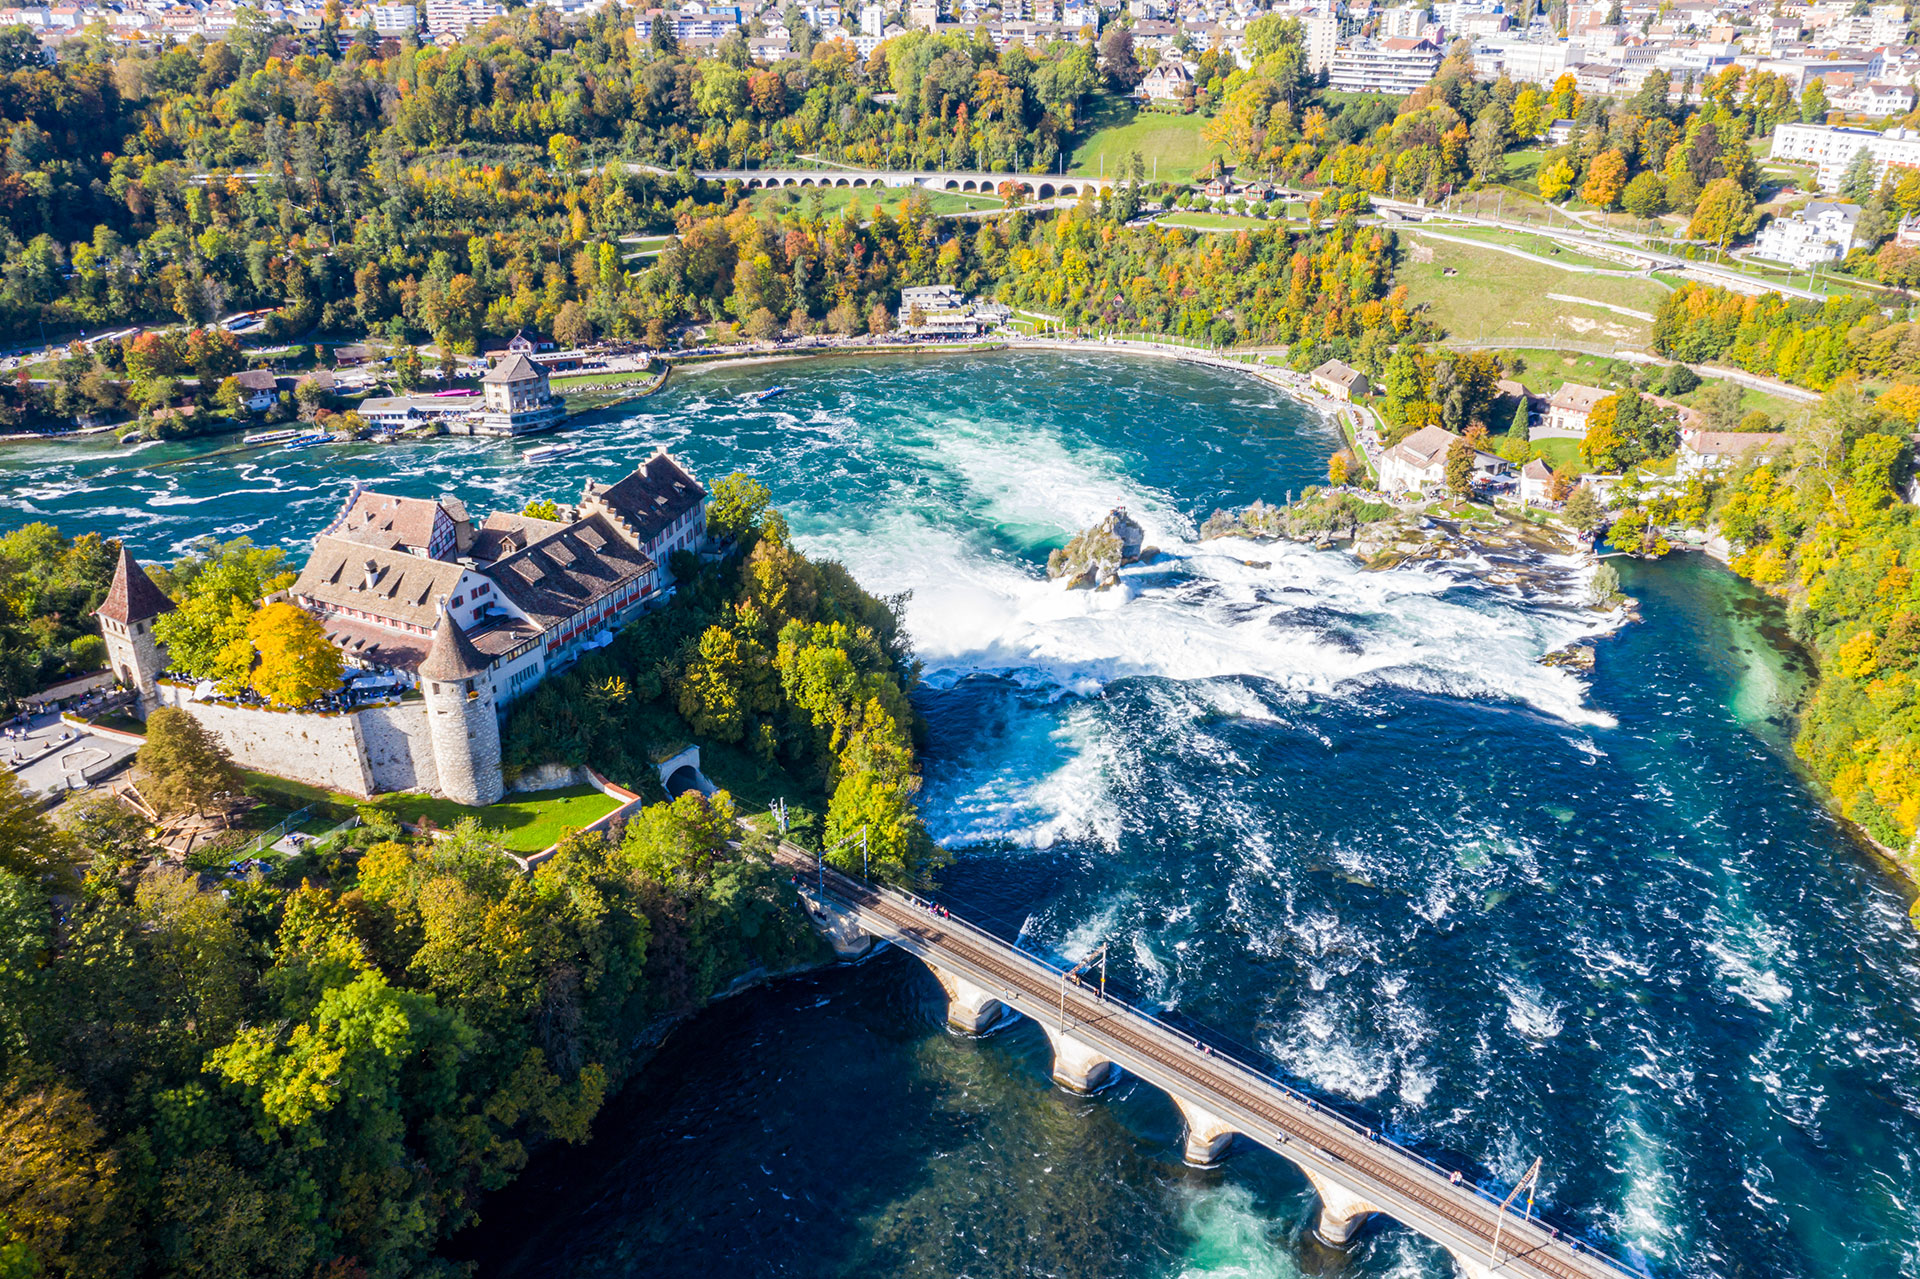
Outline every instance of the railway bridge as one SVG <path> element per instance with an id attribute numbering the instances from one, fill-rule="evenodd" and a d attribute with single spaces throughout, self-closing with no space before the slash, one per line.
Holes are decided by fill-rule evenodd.
<path id="1" fill-rule="evenodd" d="M 1345 1244 L 1375 1212 L 1392 1217 L 1447 1249 L 1466 1279 L 1626 1279 L 1644 1274 L 1504 1203 L 1388 1138 L 1245 1063 L 1235 1061 L 1050 963 L 907 893 L 866 883 L 823 867 L 811 853 L 783 843 L 775 857 L 794 876 L 819 925 L 842 954 L 855 955 L 880 938 L 925 962 L 948 994 L 950 1026 L 965 1033 L 983 1034 L 1021 1014 L 1039 1023 L 1053 1046 L 1053 1081 L 1075 1092 L 1096 1092 L 1123 1070 L 1166 1091 L 1186 1122 L 1185 1158 L 1194 1166 L 1218 1162 L 1237 1134 L 1266 1147 L 1298 1165 L 1320 1197 L 1317 1233 L 1328 1243 Z"/>
<path id="2" fill-rule="evenodd" d="M 1006 183 L 1012 183 L 1030 199 L 1076 197 L 1085 191 L 1100 192 L 1114 185 L 1110 179 L 1072 175 L 1044 175 L 966 171 L 869 171 L 814 169 L 726 169 L 696 171 L 697 178 L 715 182 L 740 182 L 747 190 L 791 187 L 858 188 L 880 187 L 897 188 L 919 186 L 931 191 L 994 194 Z"/>

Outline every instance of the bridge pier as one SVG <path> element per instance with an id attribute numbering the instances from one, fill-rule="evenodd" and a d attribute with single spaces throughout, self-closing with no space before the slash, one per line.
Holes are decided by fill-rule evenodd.
<path id="1" fill-rule="evenodd" d="M 1053 1049 L 1054 1058 L 1052 1076 L 1055 1083 L 1077 1093 L 1088 1094 L 1107 1086 L 1120 1073 L 1117 1064 L 1091 1047 L 1054 1026 L 1042 1023 Z"/>
<path id="2" fill-rule="evenodd" d="M 1449 1248 L 1449 1252 L 1462 1279 L 1493 1279 L 1493 1269 L 1484 1257 L 1469 1258 Z"/>
<path id="3" fill-rule="evenodd" d="M 838 959 L 847 960 L 858 959 L 869 952 L 877 939 L 859 925 L 856 914 L 830 901 L 823 901 L 807 886 L 799 886 L 798 892 L 816 929 L 832 947 Z"/>
<path id="4" fill-rule="evenodd" d="M 1324 1174 L 1308 1168 L 1302 1168 L 1321 1200 L 1321 1208 L 1315 1232 L 1325 1243 L 1342 1247 L 1351 1241 L 1369 1216 L 1380 1209 L 1354 1192 Z"/>
<path id="5" fill-rule="evenodd" d="M 946 992 L 949 1000 L 948 1026 L 963 1033 L 977 1035 L 987 1033 L 1017 1014 L 998 998 L 968 979 L 930 964 L 930 968 Z"/>
<path id="6" fill-rule="evenodd" d="M 1201 1168 L 1212 1167 L 1220 1161 L 1231 1144 L 1237 1130 L 1225 1121 L 1193 1103 L 1169 1093 L 1186 1124 L 1184 1159 L 1187 1164 Z"/>

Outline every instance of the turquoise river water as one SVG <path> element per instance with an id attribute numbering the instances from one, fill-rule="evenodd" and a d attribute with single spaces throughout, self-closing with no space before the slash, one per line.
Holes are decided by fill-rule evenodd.
<path id="1" fill-rule="evenodd" d="M 456 491 L 478 513 L 607 478 L 662 443 L 707 476 L 743 468 L 768 481 L 808 550 L 841 558 L 873 590 L 913 590 L 909 622 L 928 677 L 917 698 L 932 727 L 923 807 L 936 836 L 956 852 L 944 896 L 1034 945 L 1076 958 L 1109 943 L 1116 973 L 1158 1004 L 1259 1049 L 1289 1074 L 1510 1179 L 1540 1156 L 1547 1198 L 1657 1276 L 1885 1279 L 1920 1276 L 1920 953 L 1901 885 L 1821 809 L 1790 767 L 1790 702 L 1805 677 L 1772 605 L 1697 556 L 1624 569 L 1645 620 L 1610 633 L 1572 605 L 1577 565 L 1533 563 L 1563 590 L 1489 586 L 1466 563 L 1366 573 L 1343 553 L 1194 540 L 1206 513 L 1311 484 L 1337 438 L 1330 424 L 1253 381 L 1174 363 L 1101 357 L 1000 355 L 742 368 L 678 378 L 664 394 L 568 432 L 581 450 L 544 468 L 518 462 L 525 444 L 464 440 L 199 458 L 190 446 L 12 445 L 0 457 L 8 526 L 34 518 L 127 538 L 143 557 L 162 557 L 209 533 L 304 547 L 357 479 L 414 495 Z M 581 1149 L 547 1153 L 454 1249 L 494 1279 L 618 1276 L 1447 1276 L 1446 1254 L 1390 1221 L 1377 1223 L 1344 1255 L 1311 1240 L 1311 1190 L 1284 1160 L 1243 1144 L 1218 1170 L 1187 1170 L 1171 1103 L 1131 1081 L 1086 1100 L 1050 1086 L 1044 1035 L 1025 1022 L 978 1041 L 947 1033 L 938 985 L 909 959 L 888 955 L 729 999 L 680 1029 Z M 1107 594 L 1066 593 L 1043 579 L 1046 550 L 1123 502 L 1167 555 Z M 1548 650 L 1587 637 L 1599 652 L 1590 677 L 1538 665 Z M 741 397 L 778 380 L 791 392 L 761 405 Z"/>

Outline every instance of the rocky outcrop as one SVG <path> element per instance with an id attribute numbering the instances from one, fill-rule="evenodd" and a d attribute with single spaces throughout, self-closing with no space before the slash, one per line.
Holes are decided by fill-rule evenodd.
<path id="1" fill-rule="evenodd" d="M 1589 673 L 1594 669 L 1595 659 L 1595 650 L 1591 645 L 1575 644 L 1548 653 L 1540 659 L 1540 664 L 1550 667 L 1566 668 Z"/>
<path id="2" fill-rule="evenodd" d="M 1117 508 L 1098 524 L 1074 536 L 1065 547 L 1052 551 L 1048 561 L 1049 579 L 1064 579 L 1069 589 L 1091 588 L 1104 590 L 1117 582 L 1119 569 L 1127 565 L 1153 559 L 1158 551 L 1144 546 L 1144 529 L 1121 508 Z"/>

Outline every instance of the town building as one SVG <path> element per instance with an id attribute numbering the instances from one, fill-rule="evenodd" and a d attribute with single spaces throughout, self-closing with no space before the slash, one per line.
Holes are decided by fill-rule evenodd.
<path id="1" fill-rule="evenodd" d="M 1429 40 L 1399 37 L 1385 39 L 1373 44 L 1359 42 L 1336 49 L 1329 70 L 1329 87 L 1343 92 L 1377 92 L 1398 95 L 1409 94 L 1428 83 L 1437 72 L 1441 59 L 1441 50 Z"/>
<path id="2" fill-rule="evenodd" d="M 1522 505 L 1546 505 L 1551 502 L 1555 478 L 1554 472 L 1540 458 L 1534 458 L 1525 463 L 1520 469 L 1517 482 L 1517 496 Z"/>
<path id="3" fill-rule="evenodd" d="M 706 490 L 677 460 L 661 450 L 614 484 L 591 483 L 557 521 L 498 511 L 477 528 L 459 500 L 402 497 L 355 488 L 332 523 L 322 531 L 295 582 L 280 595 L 318 621 L 350 672 L 348 685 L 322 711 L 273 709 L 167 674 L 167 652 L 152 636 L 152 623 L 174 607 L 126 553 L 98 615 L 110 660 L 122 683 L 139 693 L 141 715 L 160 705 L 182 706 L 202 722 L 243 766 L 362 796 L 397 790 L 425 790 L 470 805 L 491 804 L 503 791 L 498 723 L 506 708 L 670 594 L 670 556 L 704 547 Z"/>
<path id="4" fill-rule="evenodd" d="M 565 401 L 552 394 L 547 371 L 525 354 L 515 351 L 482 375 L 482 411 L 472 420 L 475 434 L 518 436 L 552 429 L 565 419 Z"/>
<path id="5" fill-rule="evenodd" d="M 1381 490 L 1389 494 L 1416 493 L 1443 489 L 1447 486 L 1446 466 L 1447 456 L 1454 442 L 1464 438 L 1437 426 L 1430 425 L 1420 429 L 1382 453 L 1378 469 Z M 1473 468 L 1475 477 L 1480 478 L 1503 473 L 1508 464 L 1493 454 L 1475 448 Z"/>
<path id="6" fill-rule="evenodd" d="M 1012 319 L 1012 309 L 1000 303 L 970 300 L 961 290 L 949 285 L 908 286 L 900 291 L 899 316 L 903 331 L 913 336 L 946 337 L 976 337 L 1000 327 Z"/>
<path id="7" fill-rule="evenodd" d="M 1789 443 L 1789 437 L 1782 433 L 1738 432 L 1721 432 L 1683 429 L 1677 453 L 1676 474 L 1682 476 L 1729 470 L 1748 460 L 1766 463 L 1783 454 Z"/>
<path id="8" fill-rule="evenodd" d="M 1817 165 L 1817 185 L 1824 190 L 1837 190 L 1857 152 L 1864 149 L 1872 158 L 1872 181 L 1878 187 L 1891 167 L 1920 167 L 1920 131 L 1899 127 L 1882 132 L 1861 128 L 1837 127 L 1820 124 L 1781 123 L 1774 128 L 1770 158 Z"/>
<path id="9" fill-rule="evenodd" d="M 1569 382 L 1562 385 L 1548 401 L 1547 411 L 1541 425 L 1531 432 L 1536 438 L 1563 438 L 1584 439 L 1587 433 L 1589 417 L 1595 405 L 1614 393 L 1604 389 Z"/>
<path id="10" fill-rule="evenodd" d="M 234 374 L 234 380 L 242 393 L 242 403 L 249 412 L 259 413 L 267 411 L 277 402 L 277 377 L 271 370 L 251 369 Z"/>
<path id="11" fill-rule="evenodd" d="M 1821 262 L 1843 260 L 1852 247 L 1855 228 L 1863 210 L 1859 205 L 1815 200 L 1794 215 L 1771 219 L 1755 238 L 1753 250 L 1760 256 L 1805 270 Z"/>
<path id="12" fill-rule="evenodd" d="M 1193 98 L 1195 92 L 1192 74 L 1178 58 L 1168 57 L 1161 60 L 1141 81 L 1134 91 L 1136 96 L 1150 101 L 1170 102 Z"/>
<path id="13" fill-rule="evenodd" d="M 1311 384 L 1330 397 L 1350 401 L 1357 395 L 1364 396 L 1369 390 L 1368 380 L 1363 373 L 1337 360 L 1329 360 L 1313 370 L 1310 375 Z"/>

